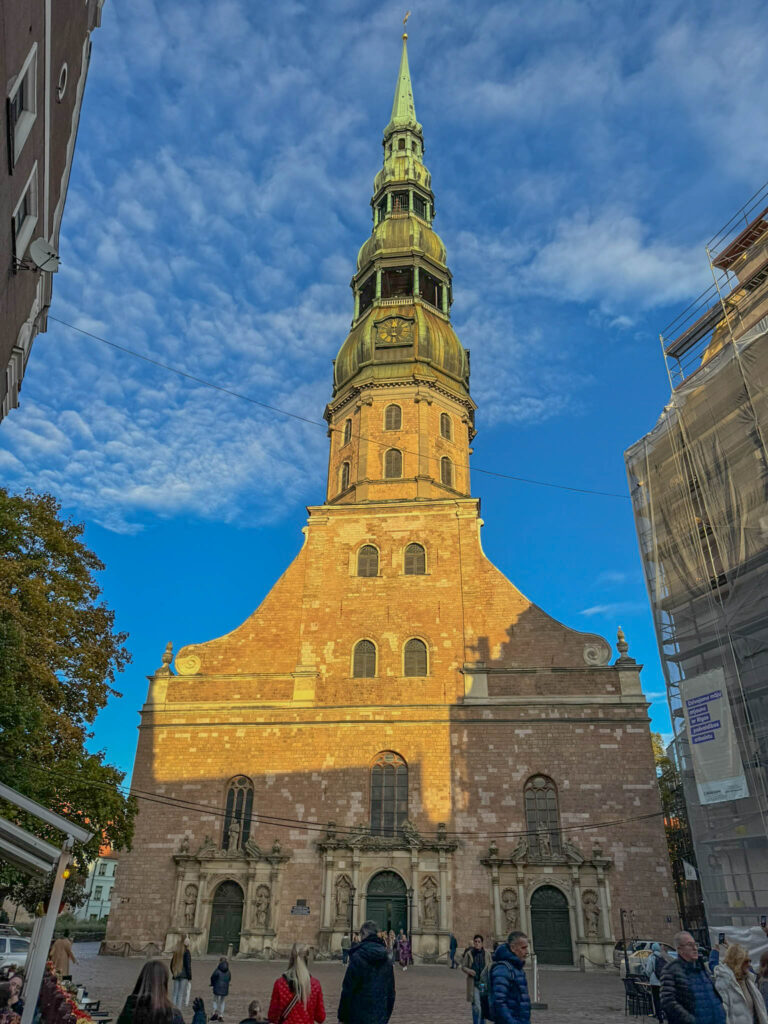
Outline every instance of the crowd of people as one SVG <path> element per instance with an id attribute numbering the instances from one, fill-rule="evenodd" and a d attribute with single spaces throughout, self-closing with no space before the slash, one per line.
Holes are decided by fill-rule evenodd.
<path id="1" fill-rule="evenodd" d="M 754 970 L 748 950 L 743 945 L 722 943 L 722 950 L 716 950 L 705 960 L 693 936 L 687 932 L 679 932 L 674 939 L 676 957 L 669 956 L 659 943 L 654 943 L 646 965 L 646 973 L 649 978 L 655 1015 L 660 1023 L 675 1024 L 768 1024 L 768 950 L 761 955 L 758 970 Z"/>

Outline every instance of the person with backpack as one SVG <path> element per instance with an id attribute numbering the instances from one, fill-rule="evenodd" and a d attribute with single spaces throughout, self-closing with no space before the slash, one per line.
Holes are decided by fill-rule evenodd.
<path id="1" fill-rule="evenodd" d="M 654 1012 L 658 1021 L 662 1024 L 663 1018 L 660 999 L 661 981 L 663 970 L 669 962 L 669 958 L 664 953 L 659 942 L 653 942 L 651 948 L 651 954 L 646 960 L 644 967 L 645 973 L 649 980 Z"/>
<path id="2" fill-rule="evenodd" d="M 483 1024 L 482 998 L 486 982 L 482 980 L 485 971 L 486 976 L 491 964 L 491 955 L 484 947 L 484 937 L 477 933 L 473 938 L 473 945 L 465 950 L 462 959 L 461 968 L 467 977 L 466 997 L 472 1008 L 472 1016 L 473 1024 Z"/>
<path id="3" fill-rule="evenodd" d="M 482 1011 L 486 1018 L 498 1024 L 530 1024 L 531 1014 L 531 1005 L 524 968 L 529 948 L 528 936 L 524 933 L 517 930 L 509 933 L 506 943 L 500 943 L 493 955 L 493 963 L 488 972 L 487 992 L 483 1000 Z"/>

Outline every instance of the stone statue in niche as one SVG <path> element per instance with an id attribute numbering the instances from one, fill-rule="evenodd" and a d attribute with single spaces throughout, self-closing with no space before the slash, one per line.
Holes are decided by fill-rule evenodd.
<path id="1" fill-rule="evenodd" d="M 540 856 L 546 859 L 551 857 L 552 851 L 551 837 L 549 832 L 543 824 L 539 824 L 537 828 L 537 835 L 539 851 Z"/>
<path id="2" fill-rule="evenodd" d="M 335 897 L 336 919 L 339 921 L 348 922 L 350 914 L 350 883 L 346 875 L 338 875 L 335 887 Z"/>
<path id="3" fill-rule="evenodd" d="M 188 854 L 190 851 L 190 846 L 189 837 L 186 833 L 181 839 L 178 851 L 179 854 Z"/>
<path id="4" fill-rule="evenodd" d="M 228 841 L 227 846 L 229 851 L 234 851 L 238 850 L 240 845 L 241 825 L 240 821 L 235 818 L 231 823 L 228 829 L 227 836 Z"/>
<path id="5" fill-rule="evenodd" d="M 438 918 L 439 896 L 438 898 L 437 884 L 433 878 L 428 877 L 423 884 L 422 889 L 423 919 L 424 925 L 437 925 Z"/>
<path id="6" fill-rule="evenodd" d="M 518 896 L 514 889 L 510 888 L 505 888 L 501 894 L 501 902 L 502 908 L 505 918 L 506 928 L 508 932 L 516 929 L 518 922 Z"/>
<path id="7" fill-rule="evenodd" d="M 586 889 L 582 895 L 582 904 L 584 916 L 586 936 L 589 938 L 597 938 L 599 933 L 600 908 L 597 893 L 592 889 Z"/>
<path id="8" fill-rule="evenodd" d="M 194 922 L 198 890 L 196 884 L 188 884 L 185 889 L 184 894 L 184 924 L 189 927 L 193 926 Z"/>
<path id="9" fill-rule="evenodd" d="M 255 919 L 257 927 L 263 928 L 267 928 L 269 924 L 269 915 L 271 899 L 270 887 L 265 884 L 260 884 L 256 890 L 255 903 Z"/>

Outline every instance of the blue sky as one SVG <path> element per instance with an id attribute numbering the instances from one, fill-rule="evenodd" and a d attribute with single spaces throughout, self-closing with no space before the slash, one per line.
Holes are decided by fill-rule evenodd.
<path id="1" fill-rule="evenodd" d="M 711 280 L 702 245 L 767 178 L 764 38 L 768 37 L 768 6 L 748 0 L 737 11 L 712 2 L 601 3 L 544 0 L 535 5 L 425 0 L 408 23 L 411 72 L 436 197 L 437 221 L 454 276 L 453 325 L 472 354 L 472 391 L 478 406 L 474 467 L 626 494 L 622 451 L 652 426 L 669 393 L 657 332 Z M 381 162 L 381 132 L 389 117 L 400 51 L 401 7 L 390 3 L 253 4 L 243 0 L 134 0 L 126 6 L 108 0 L 96 33 L 62 235 L 52 315 L 272 405 L 319 420 L 330 393 L 332 363 L 353 313 L 349 282 L 358 248 L 370 232 L 370 187 Z M 20 406 L 0 426 L 0 473 L 7 486 L 52 491 L 87 528 L 87 540 L 107 564 L 102 583 L 135 658 L 119 684 L 124 696 L 99 715 L 92 744 L 130 770 L 147 675 L 159 665 L 164 645 L 206 640 L 233 628 L 254 609 L 300 547 L 305 505 L 323 501 L 327 450 L 326 432 L 176 378 L 51 322 L 33 346 Z M 639 661 L 656 729 L 670 728 L 629 501 L 536 487 L 474 473 L 472 492 L 482 498 L 485 552 L 527 595 L 568 625 L 614 637 L 621 624 Z"/>

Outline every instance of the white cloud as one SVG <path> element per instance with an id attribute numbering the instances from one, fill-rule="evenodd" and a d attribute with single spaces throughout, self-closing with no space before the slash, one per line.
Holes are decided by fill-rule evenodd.
<path id="1" fill-rule="evenodd" d="M 589 617 L 598 616 L 602 616 L 611 617 L 620 614 L 627 614 L 639 612 L 648 608 L 646 603 L 638 601 L 621 601 L 616 602 L 594 605 L 581 610 L 579 614 Z"/>

